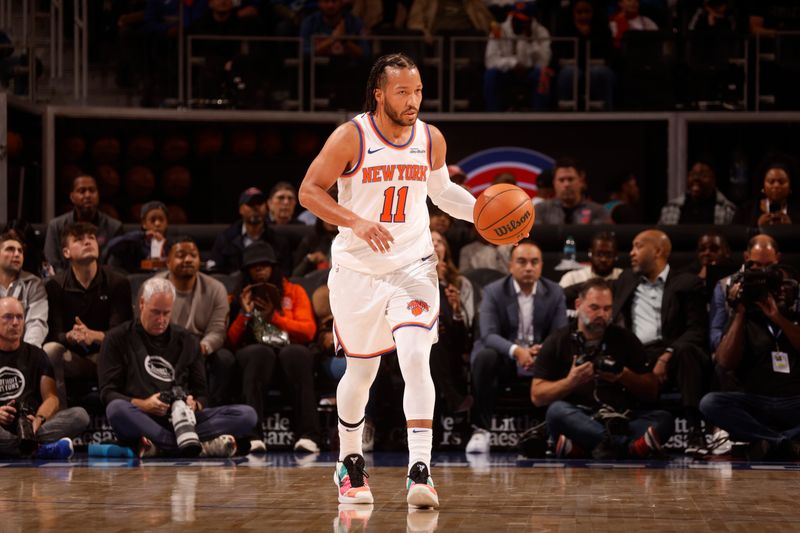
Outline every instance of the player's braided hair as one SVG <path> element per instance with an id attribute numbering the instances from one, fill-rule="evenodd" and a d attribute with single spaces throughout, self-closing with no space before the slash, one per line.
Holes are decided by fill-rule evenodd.
<path id="1" fill-rule="evenodd" d="M 409 69 L 416 68 L 416 65 L 412 59 L 404 54 L 400 53 L 385 55 L 377 60 L 372 67 L 369 76 L 366 89 L 366 95 L 363 112 L 375 113 L 377 106 L 377 102 L 374 95 L 375 90 L 383 86 L 386 79 L 386 70 L 388 67 Z"/>

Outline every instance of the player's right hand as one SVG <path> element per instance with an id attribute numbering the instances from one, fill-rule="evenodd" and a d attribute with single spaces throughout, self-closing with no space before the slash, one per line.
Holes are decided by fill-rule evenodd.
<path id="1" fill-rule="evenodd" d="M 365 219 L 359 219 L 351 228 L 355 235 L 367 242 L 371 249 L 376 252 L 385 253 L 389 251 L 393 238 L 390 232 L 383 226 L 376 222 L 369 221 Z"/>

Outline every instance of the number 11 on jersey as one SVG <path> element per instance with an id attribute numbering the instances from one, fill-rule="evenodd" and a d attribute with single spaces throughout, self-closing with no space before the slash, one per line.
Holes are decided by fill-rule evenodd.
<path id="1" fill-rule="evenodd" d="M 393 212 L 395 192 L 396 187 L 392 186 L 387 188 L 384 192 L 384 199 L 383 208 L 380 217 L 380 222 L 387 223 L 405 223 L 405 214 L 406 200 L 408 192 L 408 186 L 401 187 L 397 191 L 397 205 Z"/>

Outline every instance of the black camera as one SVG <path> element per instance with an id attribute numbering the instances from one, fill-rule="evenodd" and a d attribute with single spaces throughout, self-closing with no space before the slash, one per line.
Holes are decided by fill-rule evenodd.
<path id="1" fill-rule="evenodd" d="M 26 456 L 32 455 L 36 451 L 38 447 L 32 423 L 28 416 L 35 415 L 36 410 L 24 403 L 15 405 L 13 400 L 5 404 L 12 405 L 16 408 L 15 418 L 12 424 L 19 439 L 19 450 L 21 455 Z"/>
<path id="2" fill-rule="evenodd" d="M 605 343 L 598 343 L 592 346 L 587 345 L 586 339 L 582 332 L 575 330 L 571 335 L 577 357 L 575 364 L 579 366 L 587 362 L 592 362 L 595 372 L 604 372 L 614 374 L 618 374 L 623 371 L 624 365 L 611 356 L 604 353 L 605 351 Z"/>
<path id="3" fill-rule="evenodd" d="M 730 281 L 731 286 L 737 283 L 741 283 L 741 287 L 736 295 L 734 295 L 730 302 L 732 306 L 742 302 L 745 306 L 766 301 L 771 294 L 777 301 L 780 292 L 783 279 L 783 275 L 781 271 L 771 267 L 761 270 L 746 270 L 732 275 Z"/>
<path id="4" fill-rule="evenodd" d="M 174 385 L 170 389 L 160 392 L 159 399 L 163 402 L 170 405 L 170 421 L 173 427 L 178 447 L 182 456 L 191 457 L 197 457 L 202 451 L 200 440 L 196 430 L 196 419 L 193 411 L 186 403 L 187 396 L 184 390 L 180 386 Z"/>

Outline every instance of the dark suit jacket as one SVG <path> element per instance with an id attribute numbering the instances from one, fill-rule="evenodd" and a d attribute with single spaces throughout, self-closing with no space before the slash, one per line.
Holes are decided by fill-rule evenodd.
<path id="1" fill-rule="evenodd" d="M 664 288 L 661 312 L 662 339 L 667 346 L 678 349 L 685 345 L 692 345 L 704 351 L 707 344 L 708 313 L 707 313 L 702 280 L 695 275 L 687 272 L 678 272 L 671 267 Z M 633 330 L 631 310 L 635 291 L 642 277 L 628 268 L 624 270 L 614 285 L 613 319 L 618 325 Z"/>
<path id="2" fill-rule="evenodd" d="M 242 232 L 243 222 L 240 220 L 227 228 L 224 232 L 218 235 L 212 250 L 212 258 L 215 264 L 213 270 L 217 272 L 233 273 L 241 269 L 245 247 Z M 281 272 L 287 277 L 291 276 L 293 268 L 292 253 L 288 240 L 285 236 L 278 234 L 272 225 L 267 224 L 260 238 L 272 246 L 276 254 Z"/>
<path id="3" fill-rule="evenodd" d="M 519 323 L 519 306 L 511 275 L 507 275 L 484 288 L 479 313 L 480 337 L 475 343 L 472 353 L 473 355 L 484 348 L 491 348 L 503 354 L 507 354 L 517 336 Z M 534 315 L 533 319 L 535 343 L 542 343 L 551 332 L 567 325 L 566 307 L 564 294 L 560 286 L 554 282 L 543 278 L 539 280 L 534 299 Z"/>

